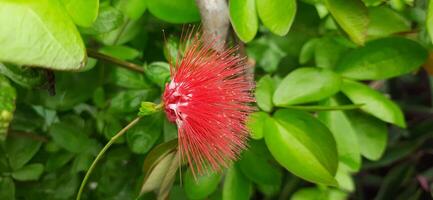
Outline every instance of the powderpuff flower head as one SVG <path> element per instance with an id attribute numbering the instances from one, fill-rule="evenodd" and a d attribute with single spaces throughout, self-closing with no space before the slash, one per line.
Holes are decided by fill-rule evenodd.
<path id="1" fill-rule="evenodd" d="M 213 48 L 217 39 L 207 42 L 203 41 L 201 32 L 189 31 L 183 40 L 186 46 L 182 58 L 178 58 L 175 63 L 170 63 L 171 81 L 166 84 L 163 96 L 164 109 L 168 120 L 176 124 L 178 128 L 178 137 L 179 149 L 182 159 L 187 161 L 192 170 L 193 174 L 204 174 L 204 172 L 217 171 L 228 166 L 233 161 L 237 159 L 241 151 L 246 148 L 246 143 L 249 135 L 246 126 L 246 120 L 248 116 L 254 109 L 251 105 L 255 100 L 252 91 L 254 87 L 253 79 L 245 58 L 235 54 L 237 48 L 231 48 L 218 52 L 214 51 Z"/>

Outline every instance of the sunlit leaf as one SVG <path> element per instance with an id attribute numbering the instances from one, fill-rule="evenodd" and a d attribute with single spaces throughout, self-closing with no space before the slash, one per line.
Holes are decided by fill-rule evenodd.
<path id="1" fill-rule="evenodd" d="M 0 32 L 0 39 L 2 48 L 0 48 L 0 61 L 13 63 L 23 65 L 35 66 L 59 70 L 78 70 L 84 66 L 86 61 L 86 55 L 84 45 L 80 35 L 72 21 L 59 1 L 44 0 L 10 1 L 2 0 L 0 3 L 0 22 L 3 28 Z"/>

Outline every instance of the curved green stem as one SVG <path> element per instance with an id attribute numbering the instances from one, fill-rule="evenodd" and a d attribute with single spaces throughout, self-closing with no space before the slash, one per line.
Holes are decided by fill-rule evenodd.
<path id="1" fill-rule="evenodd" d="M 137 117 L 121 130 L 110 139 L 109 141 L 103 148 L 99 153 L 95 159 L 86 173 L 86 174 L 82 182 L 77 195 L 76 200 L 80 200 L 82 193 L 90 175 L 98 162 L 102 157 L 111 145 L 128 130 L 136 124 L 141 118 L 142 117 Z"/>

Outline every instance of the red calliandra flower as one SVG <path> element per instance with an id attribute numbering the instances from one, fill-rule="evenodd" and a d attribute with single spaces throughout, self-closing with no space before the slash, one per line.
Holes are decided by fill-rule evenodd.
<path id="1" fill-rule="evenodd" d="M 248 138 L 248 133 L 245 123 L 249 114 L 254 110 L 250 103 L 255 102 L 252 92 L 254 85 L 251 73 L 246 64 L 246 59 L 235 54 L 236 48 L 230 48 L 220 52 L 212 50 L 217 40 L 213 42 L 204 42 L 200 33 L 193 34 L 191 30 L 187 37 L 186 48 L 182 58 L 178 59 L 170 68 L 171 74 L 171 80 L 165 87 L 163 98 L 165 112 L 168 120 L 177 124 L 179 149 L 182 159 L 187 160 L 194 174 L 212 171 L 217 171 L 228 166 L 231 162 L 237 158 L 242 150 L 246 148 L 246 142 Z"/>

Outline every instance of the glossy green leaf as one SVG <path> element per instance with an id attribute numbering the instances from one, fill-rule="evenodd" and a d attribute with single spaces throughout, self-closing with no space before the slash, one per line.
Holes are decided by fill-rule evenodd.
<path id="1" fill-rule="evenodd" d="M 360 45 L 364 44 L 366 37 L 369 20 L 368 15 L 368 11 L 367 9 L 361 0 L 324 0 L 325 3 L 328 9 L 336 21 L 341 27 L 350 37 L 354 42 Z"/>
<path id="2" fill-rule="evenodd" d="M 279 165 L 274 161 L 267 148 L 264 141 L 250 141 L 249 145 L 249 149 L 243 152 L 241 157 L 237 164 L 237 165 L 244 175 L 257 184 L 266 185 L 274 185 L 278 186 L 282 183 L 283 174 Z"/>
<path id="3" fill-rule="evenodd" d="M 342 91 L 351 101 L 355 103 L 364 104 L 361 109 L 370 114 L 384 121 L 395 124 L 401 127 L 406 127 L 404 116 L 400 108 L 391 100 L 379 92 L 374 90 L 366 85 L 354 81 L 344 80 L 342 86 Z"/>
<path id="4" fill-rule="evenodd" d="M 388 135 L 388 131 L 387 127 L 385 123 L 369 115 L 360 112 L 352 111 L 349 114 L 350 120 L 353 127 L 356 132 L 356 135 L 359 142 L 360 151 L 362 155 L 371 160 L 378 160 L 383 154 L 386 148 L 387 141 Z"/>
<path id="5" fill-rule="evenodd" d="M 273 103 L 278 106 L 291 105 L 296 104 L 307 103 L 317 101 L 323 99 L 332 95 L 339 91 L 340 87 L 341 80 L 339 76 L 330 70 L 317 68 L 299 68 L 286 76 L 281 82 L 277 88 L 273 96 Z"/>
<path id="6" fill-rule="evenodd" d="M 251 138 L 258 140 L 262 139 L 265 131 L 264 128 L 265 123 L 266 119 L 270 117 L 267 113 L 263 112 L 256 112 L 251 114 L 250 114 L 248 119 L 247 122 L 247 126 L 250 131 L 250 134 Z"/>
<path id="7" fill-rule="evenodd" d="M 229 3 L 229 7 L 230 19 L 233 27 L 236 33 L 240 39 L 244 42 L 248 42 L 255 38 L 258 28 L 258 18 L 256 10 L 256 0 L 230 0 Z"/>
<path id="8" fill-rule="evenodd" d="M 33 68 L 27 67 L 18 66 L 10 64 L 0 63 L 0 74 L 2 74 L 6 76 L 16 83 L 23 87 L 28 88 L 32 88 L 40 86 L 46 81 L 42 70 Z"/>
<path id="9" fill-rule="evenodd" d="M 92 24 L 96 19 L 98 15 L 99 5 L 99 0 L 61 0 L 61 1 L 65 7 L 68 13 L 76 24 L 80 26 L 87 27 L 91 26 Z"/>
<path id="10" fill-rule="evenodd" d="M 139 154 L 143 154 L 148 152 L 153 146 L 161 135 L 162 131 L 162 118 L 159 114 L 155 114 L 148 117 L 142 119 L 133 127 L 127 132 L 127 141 L 130 148 L 132 152 Z"/>
<path id="11" fill-rule="evenodd" d="M 131 19 L 136 20 L 140 18 L 146 10 L 147 6 L 147 0 L 123 0 L 116 2 L 118 3 L 117 7 L 128 17 Z"/>
<path id="12" fill-rule="evenodd" d="M 188 168 L 183 177 L 184 183 L 184 190 L 188 198 L 193 200 L 196 199 L 204 199 L 215 191 L 221 179 L 221 175 L 219 173 L 213 172 L 209 172 L 208 174 L 198 175 L 196 173 L 195 178 L 190 168 Z"/>
<path id="13" fill-rule="evenodd" d="M 296 0 L 256 0 L 256 4 L 259 17 L 265 26 L 272 32 L 278 35 L 283 36 L 287 34 L 294 20 L 296 13 Z"/>
<path id="14" fill-rule="evenodd" d="M 0 141 L 4 141 L 6 138 L 10 122 L 11 122 L 13 118 L 13 114 L 15 110 L 16 104 L 15 106 L 16 94 L 15 88 L 10 85 L 9 80 L 0 74 Z M 0 65 L 2 65 L 1 62 Z"/>
<path id="15" fill-rule="evenodd" d="M 222 200 L 246 200 L 250 199 L 250 195 L 252 191 L 252 184 L 241 172 L 236 165 L 232 165 L 232 167 L 228 169 L 224 182 Z"/>
<path id="16" fill-rule="evenodd" d="M 8 177 L 0 177 L 0 199 L 5 200 L 15 200 L 15 185 L 12 179 Z"/>
<path id="17" fill-rule="evenodd" d="M 265 135 L 265 141 L 271 153 L 274 157 L 281 165 L 294 174 L 304 179 L 315 183 L 319 183 L 327 185 L 336 185 L 337 183 L 334 177 L 337 170 L 338 162 L 338 156 L 336 147 L 336 143 L 331 133 L 328 128 L 315 118 L 306 112 L 286 109 L 282 109 L 277 111 L 274 116 L 275 119 L 267 119 L 265 127 L 267 131 Z"/>
<path id="18" fill-rule="evenodd" d="M 2 48 L 0 48 L 0 61 L 13 63 L 23 65 L 35 66 L 57 70 L 78 70 L 84 66 L 86 61 L 86 55 L 84 45 L 80 35 L 72 21 L 63 8 L 59 1 L 43 0 L 36 0 L 18 1 L 2 0 L 0 3 L 0 22 L 4 28 L 0 33 L 0 39 Z"/>
<path id="19" fill-rule="evenodd" d="M 272 77 L 268 75 L 263 77 L 257 82 L 257 83 L 255 91 L 255 95 L 257 104 L 261 110 L 262 109 L 263 111 L 270 112 L 271 111 L 273 107 L 272 96 L 275 90 L 275 82 L 272 78 Z"/>
<path id="20" fill-rule="evenodd" d="M 361 159 L 360 148 L 363 144 L 358 142 L 356 130 L 354 128 L 347 114 L 343 111 L 330 111 L 326 112 L 319 112 L 319 119 L 329 128 L 333 135 L 336 142 L 339 157 L 339 161 L 347 165 L 351 170 L 356 172 L 360 169 L 361 165 Z M 343 104 L 342 98 L 330 98 L 322 104 L 326 105 L 335 106 Z"/>
<path id="21" fill-rule="evenodd" d="M 31 181 L 38 180 L 39 178 L 42 174 L 44 167 L 42 164 L 36 163 L 38 164 L 33 164 L 27 165 L 17 170 L 12 173 L 12 177 L 16 180 L 23 181 Z"/>
<path id="22" fill-rule="evenodd" d="M 194 0 L 179 0 L 175 1 L 167 0 L 147 0 L 147 5 L 149 10 L 153 15 L 162 20 L 172 23 L 186 23 L 195 22 L 200 20 L 200 16 L 199 11 L 196 4 Z"/>
<path id="23" fill-rule="evenodd" d="M 8 156 L 9 160 L 10 167 L 14 170 L 18 169 L 22 167 L 33 158 L 33 157 L 38 151 L 41 145 L 41 141 L 35 141 L 29 138 L 24 138 L 10 137 L 7 139 L 6 146 L 6 152 Z"/>
<path id="24" fill-rule="evenodd" d="M 366 44 L 366 46 L 352 51 L 341 60 L 340 61 L 336 69 L 337 72 L 346 77 L 359 80 L 378 80 L 390 78 L 411 72 L 417 69 L 424 63 L 427 58 L 427 53 L 426 49 L 416 42 L 405 38 L 391 37 L 393 38 L 385 38 L 372 41 Z"/>
<path id="25" fill-rule="evenodd" d="M 383 6 L 378 7 L 372 7 L 368 8 L 369 13 L 370 21 L 368 29 L 368 37 L 385 37 L 395 33 L 403 32 L 411 30 L 411 25 L 409 20 L 399 13 L 390 8 Z"/>

